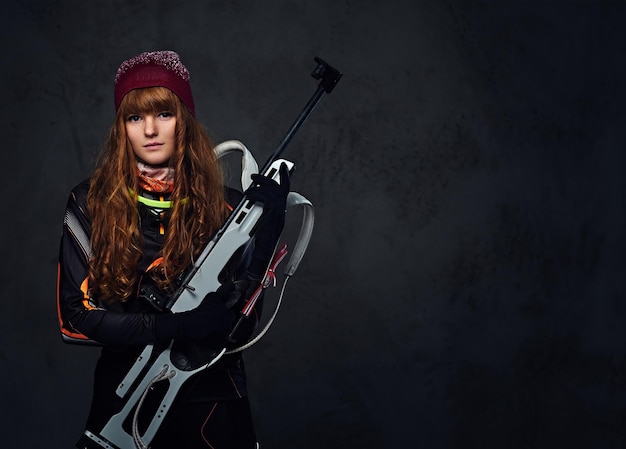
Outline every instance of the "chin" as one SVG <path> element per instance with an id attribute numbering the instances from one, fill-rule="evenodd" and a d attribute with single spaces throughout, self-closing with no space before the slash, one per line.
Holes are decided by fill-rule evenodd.
<path id="1" fill-rule="evenodd" d="M 167 165 L 169 162 L 169 158 L 161 157 L 141 157 L 137 156 L 137 159 L 144 163 L 148 165 L 154 166 L 158 166 Z"/>

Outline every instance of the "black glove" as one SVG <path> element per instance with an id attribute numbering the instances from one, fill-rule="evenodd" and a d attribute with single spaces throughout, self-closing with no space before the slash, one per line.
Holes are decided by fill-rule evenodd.
<path id="1" fill-rule="evenodd" d="M 266 268 L 273 254 L 276 244 L 285 224 L 286 201 L 290 188 L 289 170 L 284 162 L 279 168 L 280 184 L 271 179 L 259 174 L 252 174 L 253 185 L 245 191 L 246 196 L 251 200 L 263 203 L 263 213 L 258 223 L 254 241 L 255 246 L 249 271 L 255 277 L 263 277 Z"/>
<path id="2" fill-rule="evenodd" d="M 234 281 L 227 281 L 219 287 L 217 291 L 223 298 L 225 306 L 236 313 L 240 312 L 245 302 L 252 294 L 260 282 L 259 280 L 254 286 L 254 290 L 251 286 L 251 280 L 246 278 Z"/>
<path id="3" fill-rule="evenodd" d="M 255 305 L 254 310 L 249 317 L 244 317 L 241 313 L 242 308 L 253 295 L 261 283 L 261 279 L 253 279 L 247 276 L 243 279 L 222 284 L 217 290 L 225 299 L 226 305 L 238 316 L 237 327 L 234 328 L 226 344 L 227 348 L 233 348 L 248 342 L 257 326 L 262 312 L 263 304 L 263 290 Z"/>
<path id="4" fill-rule="evenodd" d="M 234 324 L 235 315 L 225 306 L 223 296 L 215 291 L 208 294 L 198 306 L 192 310 L 176 313 L 165 313 L 157 315 L 155 319 L 155 333 L 157 341 L 182 340 L 211 340 L 217 342 L 225 340 Z"/>

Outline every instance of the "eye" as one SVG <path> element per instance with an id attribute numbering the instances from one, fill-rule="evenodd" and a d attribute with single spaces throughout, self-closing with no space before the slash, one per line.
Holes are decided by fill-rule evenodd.
<path id="1" fill-rule="evenodd" d="M 173 117 L 173 113 L 172 113 L 169 111 L 162 111 L 164 112 L 160 112 L 158 115 L 159 118 L 167 119 Z"/>
<path id="2" fill-rule="evenodd" d="M 138 115 L 129 115 L 126 120 L 129 122 L 137 122 L 142 118 Z"/>

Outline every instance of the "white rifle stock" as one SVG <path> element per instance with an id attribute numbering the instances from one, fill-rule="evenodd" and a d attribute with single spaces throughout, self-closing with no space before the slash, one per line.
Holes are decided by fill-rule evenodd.
<path id="1" fill-rule="evenodd" d="M 172 341 L 165 348 L 147 344 L 116 390 L 116 394 L 125 401 L 121 410 L 112 416 L 101 430 L 87 429 L 79 442 L 85 449 L 146 449 L 154 437 L 183 385 L 197 373 L 213 365 L 226 352 L 226 348 L 203 355 L 199 360 L 197 356 L 190 358 L 185 354 L 185 348 Z M 231 214 L 226 222 L 200 254 L 197 260 L 187 273 L 176 293 L 161 306 L 175 313 L 190 310 L 198 306 L 208 293 L 216 291 L 220 285 L 218 275 L 236 252 L 250 241 L 255 226 L 263 212 L 263 206 L 244 198 Z M 278 147 L 265 164 L 261 173 L 280 184 L 279 167 L 283 162 L 292 173 L 295 164 L 279 157 L 297 130 L 312 111 L 324 92 L 329 93 L 341 78 L 341 74 L 319 58 L 315 58 L 318 65 L 311 76 L 322 80 L 317 90 Z M 290 191 L 289 205 L 305 205 L 304 219 L 298 240 L 285 274 L 289 276 L 293 275 L 308 243 L 313 225 L 312 205 L 307 199 Z M 154 414 L 142 433 L 139 427 L 138 416 L 145 399 L 155 384 L 165 385 L 165 391 L 159 393 L 160 401 L 154 409 Z M 246 170 L 242 170 L 242 185 L 247 188 Z M 249 162 L 244 153 L 243 163 Z"/>

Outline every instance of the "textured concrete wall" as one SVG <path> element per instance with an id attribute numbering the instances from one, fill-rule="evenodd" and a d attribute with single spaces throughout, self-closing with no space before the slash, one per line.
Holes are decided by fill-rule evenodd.
<path id="1" fill-rule="evenodd" d="M 68 189 L 91 173 L 95 154 L 112 119 L 112 76 L 121 61 L 143 50 L 176 49 L 190 70 L 199 118 L 218 140 L 242 139 L 264 162 L 317 85 L 309 76 L 315 55 L 323 57 L 346 73 L 335 91 L 323 100 L 285 154 L 299 166 L 292 186 L 316 203 L 316 230 L 306 258 L 288 288 L 285 306 L 267 337 L 247 354 L 253 407 L 260 437 L 267 448 L 618 448 L 626 446 L 626 373 L 625 304 L 621 278 L 625 270 L 625 93 L 626 4 L 604 2 L 466 3 L 365 0 L 357 1 L 72 1 L 30 1 L 7 3 L 1 16 L 2 60 L 4 163 L 0 182 L 3 199 L 2 242 L 4 253 L 0 282 L 2 438 L 11 447 L 69 448 L 80 433 L 90 397 L 91 373 L 98 350 L 62 345 L 56 326 L 54 295 L 57 247 Z"/>

